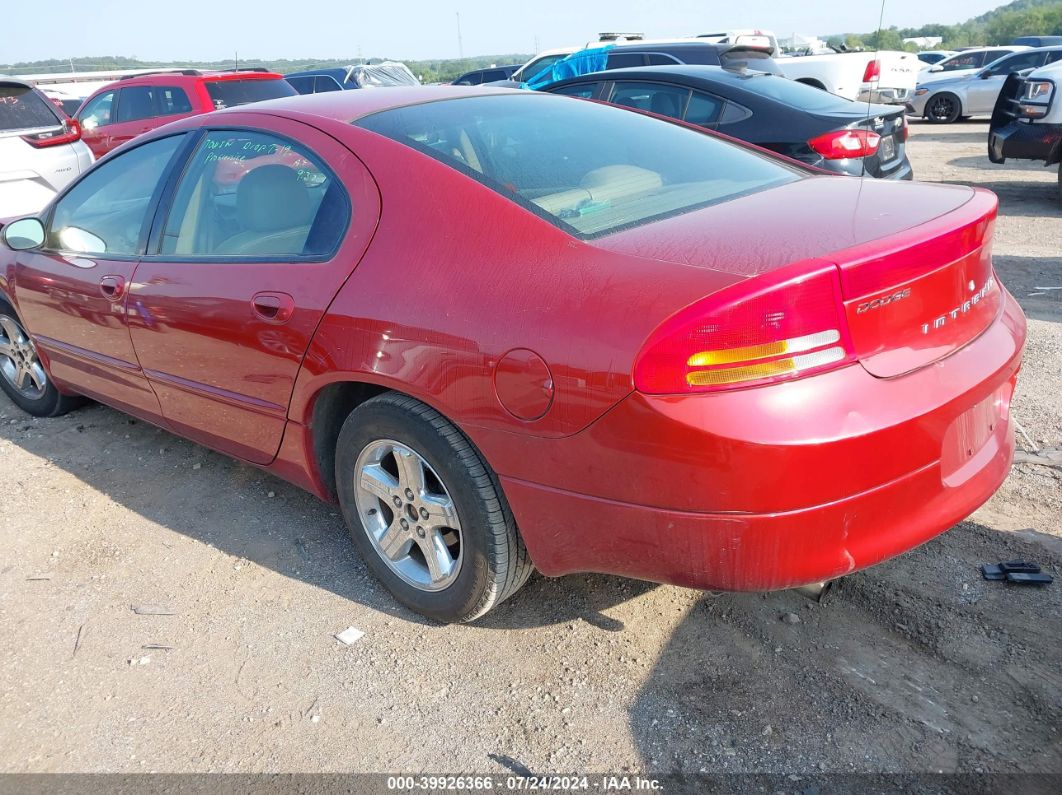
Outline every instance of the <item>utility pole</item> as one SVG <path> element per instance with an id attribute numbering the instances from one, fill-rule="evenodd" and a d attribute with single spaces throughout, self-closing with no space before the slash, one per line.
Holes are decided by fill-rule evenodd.
<path id="1" fill-rule="evenodd" d="M 457 23 L 458 49 L 459 49 L 459 58 L 463 59 L 463 46 L 461 30 L 460 19 L 460 13 L 456 11 Z"/>
<path id="2" fill-rule="evenodd" d="M 235 59 L 235 71 L 239 71 L 238 58 L 238 51 L 234 51 Z"/>

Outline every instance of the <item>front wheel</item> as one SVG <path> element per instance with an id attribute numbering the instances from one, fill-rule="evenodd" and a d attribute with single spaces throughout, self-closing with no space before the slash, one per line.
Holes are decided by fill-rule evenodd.
<path id="1" fill-rule="evenodd" d="M 13 310 L 4 302 L 0 300 L 0 387 L 17 406 L 30 415 L 37 417 L 56 417 L 80 405 L 81 399 L 74 397 L 62 395 L 50 380 L 39 357 L 34 343 L 25 330 Z"/>
<path id="2" fill-rule="evenodd" d="M 941 93 L 931 98 L 926 107 L 926 117 L 931 123 L 955 123 L 961 116 L 961 103 L 956 95 L 948 93 Z"/>
<path id="3" fill-rule="evenodd" d="M 339 501 L 352 538 L 369 567 L 398 600 L 425 616 L 444 622 L 467 622 L 479 617 L 517 591 L 527 579 L 533 568 L 504 496 L 491 470 L 465 436 L 441 414 L 410 397 L 390 393 L 371 399 L 354 410 L 341 428 L 336 455 L 336 478 Z"/>

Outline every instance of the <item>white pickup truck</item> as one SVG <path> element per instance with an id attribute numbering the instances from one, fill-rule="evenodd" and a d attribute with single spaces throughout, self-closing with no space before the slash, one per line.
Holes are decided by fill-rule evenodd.
<path id="1" fill-rule="evenodd" d="M 865 52 L 838 52 L 829 54 L 784 56 L 775 59 L 786 77 L 853 100 L 890 104 L 904 104 L 914 91 L 921 63 L 915 54 L 898 51 L 869 51 Z"/>

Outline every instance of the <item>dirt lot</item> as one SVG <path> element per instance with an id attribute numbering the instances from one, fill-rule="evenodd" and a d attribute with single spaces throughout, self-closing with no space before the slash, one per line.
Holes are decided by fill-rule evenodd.
<path id="1" fill-rule="evenodd" d="M 600 576 L 536 577 L 519 595 L 473 626 L 431 626 L 394 604 L 354 554 L 336 510 L 279 481 L 98 405 L 55 421 L 33 421 L 6 402 L 0 404 L 0 624 L 0 771 L 479 771 L 637 771 L 657 775 L 750 771 L 772 773 L 945 771 L 1062 772 L 1062 583 L 1028 591 L 981 580 L 979 563 L 1025 557 L 1062 576 L 1062 469 L 1019 463 L 1001 491 L 968 521 L 908 555 L 847 579 L 822 606 L 794 594 L 715 595 Z M 1062 448 L 1062 292 L 1034 289 L 1062 285 L 1062 216 L 1054 172 L 1026 162 L 992 167 L 985 155 L 986 124 L 969 123 L 943 128 L 915 125 L 910 150 L 918 178 L 989 186 L 1003 202 L 996 247 L 998 273 L 1030 314 L 1030 341 L 1014 412 L 1035 447 Z M 341 646 L 332 636 L 351 625 L 366 633 L 353 647 Z M 155 606 L 172 615 L 137 615 L 130 606 Z"/>

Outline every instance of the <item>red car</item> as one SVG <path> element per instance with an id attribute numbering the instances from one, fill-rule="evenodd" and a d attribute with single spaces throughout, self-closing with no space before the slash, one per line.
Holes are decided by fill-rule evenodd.
<path id="1" fill-rule="evenodd" d="M 246 70 L 226 72 L 203 72 L 191 69 L 161 71 L 129 76 L 103 87 L 87 98 L 74 115 L 83 129 L 83 138 L 97 159 L 137 136 L 178 119 L 263 100 L 298 95 L 281 75 L 260 70 Z"/>
<path id="2" fill-rule="evenodd" d="M 437 620 L 471 620 L 516 592 L 535 566 L 547 576 L 592 570 L 706 589 L 779 590 L 839 577 L 908 550 L 949 528 L 987 500 L 1007 475 L 1015 443 L 1009 409 L 1025 337 L 1025 316 L 994 275 L 990 253 L 997 199 L 981 189 L 837 178 L 697 129 L 604 105 L 534 92 L 448 88 L 399 88 L 315 95 L 186 119 L 139 139 L 94 167 L 37 218 L 6 225 L 0 255 L 0 385 L 19 406 L 37 417 L 61 414 L 86 395 L 276 474 L 339 506 L 367 563 L 400 601 Z"/>

